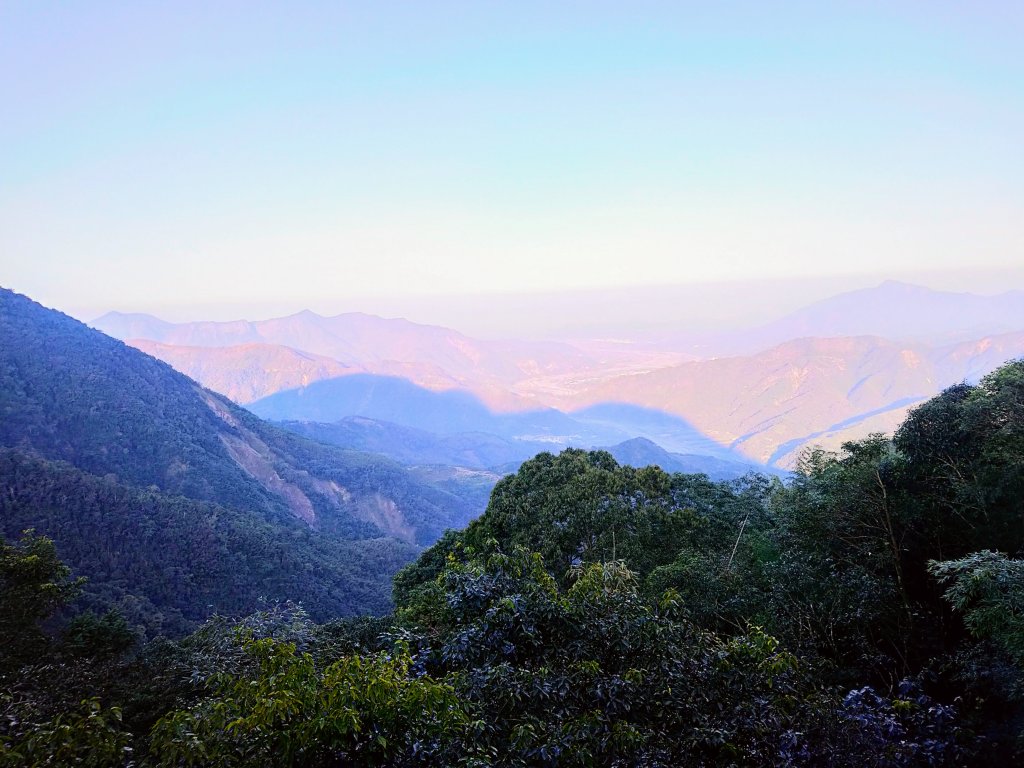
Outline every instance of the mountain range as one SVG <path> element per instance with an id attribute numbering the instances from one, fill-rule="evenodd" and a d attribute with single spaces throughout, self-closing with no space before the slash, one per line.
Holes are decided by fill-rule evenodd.
<path id="1" fill-rule="evenodd" d="M 797 339 L 756 354 L 690 362 L 653 371 L 610 378 L 557 400 L 566 408 L 611 401 L 635 403 L 659 412 L 687 415 L 696 431 L 750 459 L 782 467 L 791 465 L 800 450 L 816 443 L 834 449 L 842 442 L 874 432 L 891 432 L 905 417 L 909 409 L 951 385 L 963 381 L 975 381 L 1004 362 L 1024 354 L 1024 331 L 945 346 L 935 347 L 871 337 Z"/>
<path id="2" fill-rule="evenodd" d="M 381 454 L 414 468 L 428 468 L 435 474 L 445 467 L 456 468 L 464 474 L 466 470 L 481 483 L 489 474 L 491 487 L 504 473 L 514 472 L 523 461 L 552 448 L 550 444 L 503 437 L 490 433 L 468 432 L 439 435 L 428 431 L 360 416 L 350 416 L 331 423 L 312 421 L 295 421 L 279 422 L 280 426 L 320 442 Z M 603 447 L 621 463 L 639 467 L 655 465 L 668 472 L 702 473 L 715 480 L 734 479 L 759 468 L 750 463 L 707 455 L 671 453 L 648 438 L 637 437 Z"/>
<path id="3" fill-rule="evenodd" d="M 939 291 L 908 283 L 889 280 L 875 287 L 843 293 L 812 304 L 757 330 L 752 336 L 761 335 L 772 343 L 803 337 L 877 336 L 895 340 L 941 345 L 967 341 L 1024 329 L 1024 291 L 1014 290 L 991 296 L 985 296 L 963 292 Z"/>
<path id="4" fill-rule="evenodd" d="M 675 349 L 697 357 L 720 357 L 752 354 L 795 339 L 873 336 L 895 341 L 941 346 L 1024 330 L 1024 291 L 1015 290 L 989 296 L 961 292 L 941 291 L 889 279 L 873 287 L 845 292 L 817 301 L 765 324 L 733 331 L 692 333 L 680 331 L 646 335 L 646 342 L 665 348 Z"/>
<path id="5" fill-rule="evenodd" d="M 1019 295 L 996 296 L 992 314 L 985 317 L 983 297 L 941 296 L 884 284 L 870 298 L 907 294 L 920 305 L 971 307 L 958 332 L 953 318 L 935 332 L 948 341 L 886 338 L 878 335 L 804 336 L 746 354 L 704 357 L 647 341 L 593 340 L 583 344 L 474 340 L 451 330 L 359 315 L 325 318 L 309 313 L 261 323 L 170 324 L 147 316 L 111 316 L 95 324 L 126 336 L 159 336 L 125 343 L 10 291 L 0 289 L 0 530 L 7 538 L 31 527 L 56 539 L 63 559 L 90 580 L 86 598 L 97 606 L 116 605 L 138 626 L 155 633 L 184 631 L 214 611 L 250 611 L 264 599 L 300 599 L 316 617 L 387 610 L 391 575 L 450 527 L 459 528 L 481 511 L 498 480 L 534 454 L 567 446 L 606 448 L 619 462 L 731 479 L 754 469 L 791 467 L 801 449 L 817 442 L 829 448 L 872 431 L 890 431 L 912 407 L 952 383 L 971 381 L 1024 352 L 1024 330 L 993 332 L 1014 322 Z M 829 308 L 804 311 L 801 329 Z M 978 331 L 993 331 L 982 338 L 955 339 Z"/>
<path id="6" fill-rule="evenodd" d="M 9 538 L 30 527 L 56 538 L 62 556 L 80 574 L 89 577 L 92 592 L 146 604 L 144 625 L 182 627 L 217 610 L 253 610 L 263 597 L 302 600 L 312 612 L 323 616 L 382 611 L 389 607 L 390 575 L 449 527 L 460 527 L 480 511 L 478 496 L 459 496 L 457 484 L 437 487 L 387 458 L 328 446 L 275 427 L 154 358 L 11 291 L 0 289 L 0 483 L 0 529 Z M 144 575 L 156 569 L 171 586 L 153 591 L 154 581 Z M 203 596 L 185 601 L 181 593 Z M 118 537 L 119 528 L 134 533 Z"/>
<path id="7" fill-rule="evenodd" d="M 944 292 L 891 281 L 873 288 L 840 294 L 743 333 L 691 334 L 684 331 L 652 337 L 541 342 L 476 340 L 452 330 L 354 313 L 327 318 L 308 311 L 273 321 L 171 324 L 146 315 L 108 314 L 94 322 L 95 327 L 130 342 L 269 420 L 333 423 L 355 416 L 430 432 L 437 437 L 475 433 L 527 445 L 602 447 L 642 436 L 670 452 L 788 469 L 802 450 L 817 443 L 831 448 L 874 431 L 890 431 L 914 405 L 959 381 L 974 381 L 1003 362 L 1024 355 L 1024 293 L 1017 291 L 991 296 Z"/>
<path id="8" fill-rule="evenodd" d="M 248 345 L 271 345 L 275 354 L 283 354 L 280 348 L 308 353 L 368 372 L 386 375 L 400 375 L 429 388 L 469 388 L 494 407 L 516 407 L 517 399 L 509 392 L 514 383 L 540 375 L 560 375 L 594 368 L 597 362 L 567 343 L 476 340 L 450 329 L 413 323 L 403 319 L 387 319 L 361 313 L 348 313 L 327 318 L 307 310 L 287 317 L 259 321 L 168 323 L 147 315 L 110 313 L 94 321 L 91 325 L 118 339 L 158 342 L 173 348 L 190 348 L 181 356 L 195 361 L 194 365 L 204 365 L 203 348 L 234 348 L 230 354 L 236 364 L 246 348 L 257 354 L 267 355 L 271 351 L 265 348 L 255 350 Z M 222 361 L 216 367 L 229 368 Z"/>

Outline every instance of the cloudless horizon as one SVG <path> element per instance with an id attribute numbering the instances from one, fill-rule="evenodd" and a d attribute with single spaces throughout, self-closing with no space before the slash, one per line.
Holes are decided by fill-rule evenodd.
<path id="1" fill-rule="evenodd" d="M 745 320 L 889 277 L 978 292 L 1024 287 L 1021 222 L 1024 218 L 1024 10 L 1015 3 L 741 3 L 713 6 L 691 3 L 386 3 L 262 4 L 6 4 L 0 15 L 0 263 L 2 284 L 81 317 L 109 310 L 147 311 L 172 320 L 269 316 L 308 307 L 322 313 L 361 310 L 468 328 L 485 305 L 508 313 L 480 331 L 506 335 L 532 296 L 568 295 L 582 308 L 594 293 L 668 286 L 747 285 L 760 280 L 804 286 L 759 304 L 751 289 Z M 727 315 L 713 289 L 689 314 Z M 671 298 L 647 309 L 671 314 Z"/>
<path id="2" fill-rule="evenodd" d="M 155 306 L 143 302 L 135 306 L 123 304 L 114 308 L 69 307 L 59 308 L 87 324 L 111 312 L 147 314 L 169 322 L 264 320 L 310 311 L 326 317 L 355 312 L 451 328 L 478 338 L 564 339 L 573 338 L 640 338 L 650 333 L 742 331 L 755 328 L 819 301 L 852 291 L 877 288 L 886 281 L 943 292 L 992 296 L 1021 290 L 1012 286 L 1024 285 L 1024 269 L 934 272 L 788 279 L 735 281 L 526 293 L 488 293 L 461 295 L 352 297 L 308 302 L 233 303 Z"/>

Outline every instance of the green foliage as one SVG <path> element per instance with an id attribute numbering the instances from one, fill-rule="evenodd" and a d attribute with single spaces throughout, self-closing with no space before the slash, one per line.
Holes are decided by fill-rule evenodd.
<path id="1" fill-rule="evenodd" d="M 62 652 L 78 656 L 105 657 L 117 656 L 125 652 L 136 643 L 137 637 L 121 614 L 112 610 L 100 615 L 90 611 L 86 611 L 72 618 L 62 630 Z"/>
<path id="2" fill-rule="evenodd" d="M 44 536 L 38 536 L 28 529 L 17 543 L 8 544 L 0 537 L 0 625 L 3 629 L 3 640 L 0 644 L 0 673 L 26 660 L 38 657 L 46 649 L 47 639 L 40 627 L 40 623 L 77 596 L 84 582 L 83 578 L 71 579 L 71 570 L 58 559 L 53 542 Z"/>
<path id="3" fill-rule="evenodd" d="M 81 766 L 85 768 L 109 768 L 113 766 L 128 765 L 132 754 L 131 735 L 122 728 L 119 708 L 102 708 L 97 698 L 82 701 L 77 709 L 42 723 L 21 724 L 21 738 L 12 741 L 0 740 L 0 767 L 23 768 L 42 766 Z"/>
<path id="4" fill-rule="evenodd" d="M 608 452 L 568 449 L 555 456 L 545 452 L 524 463 L 517 473 L 498 482 L 485 513 L 462 532 L 450 532 L 395 578 L 394 599 L 400 607 L 412 602 L 415 591 L 438 577 L 450 553 L 490 551 L 497 541 L 504 547 L 520 546 L 539 553 L 560 584 L 567 585 L 570 569 L 586 563 L 622 560 L 644 580 L 654 569 L 672 563 L 682 549 L 715 552 L 722 572 L 733 566 L 730 555 L 743 526 L 762 519 L 770 481 L 756 476 L 734 483 L 715 483 L 700 475 L 670 475 L 653 466 L 641 469 L 618 465 Z M 747 552 L 749 537 L 742 542 L 741 561 Z"/>
<path id="5" fill-rule="evenodd" d="M 814 450 L 804 456 L 792 484 L 776 493 L 773 501 L 776 523 L 773 533 L 780 556 L 764 568 L 769 587 L 766 620 L 794 649 L 835 661 L 837 667 L 854 673 L 849 683 L 863 675 L 908 674 L 913 609 L 905 569 L 908 529 L 900 492 L 891 482 L 900 460 L 887 438 L 874 436 L 863 441 L 845 444 L 841 456 Z"/>
<path id="6" fill-rule="evenodd" d="M 1024 360 L 1008 364 L 985 377 L 978 386 L 961 385 L 951 388 L 912 412 L 893 440 L 906 461 L 901 483 L 912 496 L 911 506 L 922 521 L 922 569 L 927 559 L 948 560 L 987 548 L 1017 553 L 1024 545 L 1024 529 L 1019 512 L 1019 501 L 1024 495 Z"/>
<path id="7" fill-rule="evenodd" d="M 984 550 L 957 560 L 930 563 L 930 571 L 941 582 L 948 585 L 943 597 L 959 612 L 963 614 L 965 624 L 974 636 L 991 640 L 1001 647 L 1024 672 L 1024 561 L 1010 559 L 999 553 Z"/>
<path id="8" fill-rule="evenodd" d="M 1024 761 L 1024 646 L 1024 561 L 1011 559 L 988 549 L 956 560 L 930 563 L 929 568 L 938 581 L 946 586 L 944 597 L 963 618 L 964 623 L 976 642 L 959 649 L 950 665 L 963 696 L 973 709 L 973 719 L 982 725 L 985 736 L 985 748 L 979 755 L 979 764 L 984 760 L 1007 763 Z"/>
<path id="9" fill-rule="evenodd" d="M 911 673 L 954 651 L 962 639 L 928 571 L 929 561 L 957 559 L 987 548 L 1007 547 L 1016 552 L 1024 545 L 1024 522 L 1018 509 L 1024 471 L 1024 363 L 1016 362 L 996 371 L 976 386 L 954 386 L 913 411 L 891 442 L 880 435 L 844 445 L 842 455 L 813 452 L 805 456 L 794 481 L 774 497 L 778 560 L 768 565 L 772 626 L 794 647 L 834 660 L 838 668 L 877 679 Z"/>
<path id="10" fill-rule="evenodd" d="M 259 610 L 262 600 L 301 600 L 317 619 L 387 611 L 390 604 L 386 579 L 415 554 L 413 546 L 392 540 L 345 541 L 313 531 L 298 520 L 268 521 L 244 512 L 154 491 L 131 488 L 111 480 L 94 477 L 66 464 L 50 462 L 15 451 L 0 449 L 0 472 L 6 493 L 0 494 L 0 533 L 34 526 L 58 543 L 61 556 L 77 572 L 89 576 L 82 605 L 102 613 L 114 606 L 133 628 L 141 628 L 150 637 L 161 635 L 181 636 L 214 612 L 242 614 Z"/>
<path id="11" fill-rule="evenodd" d="M 428 548 L 415 560 L 403 568 L 394 576 L 392 594 L 395 605 L 406 606 L 414 600 L 416 593 L 432 582 L 441 573 L 450 554 L 462 548 L 462 533 L 454 530 L 448 530 L 434 545 Z"/>
<path id="12" fill-rule="evenodd" d="M 174 712 L 159 722 L 153 732 L 151 748 L 159 765 L 245 766 L 249 765 L 310 766 L 343 765 L 430 764 L 440 755 L 441 743 L 463 728 L 465 719 L 452 688 L 427 677 L 410 677 L 411 658 L 406 648 L 398 647 L 394 653 L 344 657 L 320 671 L 309 654 L 297 654 L 294 644 L 250 639 L 242 645 L 259 669 L 251 678 L 219 672 L 207 680 L 212 695 L 192 709 Z"/>
<path id="13" fill-rule="evenodd" d="M 590 564 L 573 570 L 571 588 L 561 589 L 538 555 L 521 549 L 460 562 L 452 557 L 441 576 L 448 607 L 447 620 L 418 639 L 427 670 L 450 677 L 477 721 L 471 742 L 487 765 L 605 765 L 614 766 L 913 765 L 917 754 L 929 754 L 941 765 L 942 745 L 931 748 L 918 732 L 934 726 L 928 714 L 918 724 L 898 722 L 874 701 L 849 712 L 842 697 L 817 685 L 815 673 L 760 627 L 750 626 L 740 633 L 724 636 L 702 630 L 684 617 L 678 594 L 666 593 L 656 603 L 640 594 L 637 576 L 620 562 Z M 891 722 L 889 736 L 861 733 L 865 722 Z"/>

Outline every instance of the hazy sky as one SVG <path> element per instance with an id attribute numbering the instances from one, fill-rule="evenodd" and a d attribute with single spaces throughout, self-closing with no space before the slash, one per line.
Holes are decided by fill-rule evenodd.
<path id="1" fill-rule="evenodd" d="M 172 315 L 186 307 L 329 306 L 352 309 L 364 298 L 577 289 L 736 280 L 1021 267 L 1024 258 L 1024 3 L 1016 2 L 524 2 L 517 2 L 201 3 L 0 3 L 0 283 L 64 310 L 147 309 Z"/>

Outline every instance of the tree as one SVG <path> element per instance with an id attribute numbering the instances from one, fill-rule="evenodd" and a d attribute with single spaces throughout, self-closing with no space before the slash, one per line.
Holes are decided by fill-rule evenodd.
<path id="1" fill-rule="evenodd" d="M 1010 560 L 1004 555 L 987 549 L 957 560 L 940 562 L 932 561 L 929 566 L 930 572 L 947 587 L 943 597 L 961 614 L 968 629 L 975 637 L 992 640 L 1024 671 L 1024 560 Z"/>
<path id="2" fill-rule="evenodd" d="M 72 578 L 70 569 L 58 559 L 54 542 L 29 530 L 13 545 L 0 538 L 0 625 L 3 629 L 4 642 L 0 643 L 0 671 L 8 671 L 26 661 L 38 658 L 49 642 L 40 625 L 45 620 L 76 597 L 85 582 L 84 578 Z"/>
<path id="3" fill-rule="evenodd" d="M 292 766 L 330 766 L 431 765 L 445 762 L 443 751 L 453 734 L 464 727 L 466 719 L 451 687 L 426 677 L 410 676 L 411 658 L 407 648 L 400 646 L 392 653 L 345 657 L 320 670 L 309 653 L 298 653 L 293 643 L 250 638 L 241 640 L 243 650 L 258 666 L 254 675 L 216 673 L 206 680 L 210 696 L 191 709 L 175 711 L 161 720 L 153 730 L 151 750 L 160 766 L 238 766 L 261 765 Z"/>

